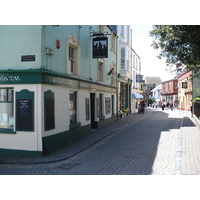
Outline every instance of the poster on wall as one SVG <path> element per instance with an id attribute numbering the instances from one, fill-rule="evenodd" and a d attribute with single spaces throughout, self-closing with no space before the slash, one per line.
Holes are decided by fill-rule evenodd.
<path id="1" fill-rule="evenodd" d="M 93 38 L 93 58 L 107 58 L 108 56 L 108 38 L 106 37 L 96 37 L 98 38 Z"/>

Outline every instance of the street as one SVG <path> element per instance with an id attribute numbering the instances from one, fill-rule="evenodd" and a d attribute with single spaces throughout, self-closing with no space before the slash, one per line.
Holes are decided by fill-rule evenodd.
<path id="1" fill-rule="evenodd" d="M 109 135 L 103 139 L 71 157 L 57 162 L 53 162 L 37 164 L 28 164 L 16 163 L 12 164 L 6 163 L 0 163 L 0 174 L 3 175 L 195 175 L 200 174 L 200 132 L 190 116 L 190 112 L 177 110 L 172 111 L 170 110 L 161 111 L 161 109 L 147 109 L 144 116 L 136 114 L 134 115 L 139 117 L 139 119 L 126 124 L 121 128 Z"/>

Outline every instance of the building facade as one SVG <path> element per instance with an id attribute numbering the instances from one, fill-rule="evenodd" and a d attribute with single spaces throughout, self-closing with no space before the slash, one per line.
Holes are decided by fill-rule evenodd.
<path id="1" fill-rule="evenodd" d="M 143 77 L 141 74 L 141 65 L 140 58 L 134 50 L 132 49 L 132 77 L 133 82 L 132 87 L 132 112 L 134 113 L 138 112 L 138 106 L 143 99 L 144 97 L 142 93 L 143 93 L 142 89 Z"/>
<path id="2" fill-rule="evenodd" d="M 132 100 L 132 80 L 133 82 L 132 75 L 132 30 L 130 25 L 117 25 L 118 45 L 118 63 L 119 69 L 117 74 L 118 76 L 118 87 L 119 91 L 118 108 L 119 112 L 128 111 L 128 113 L 131 113 L 132 105 L 131 106 Z"/>
<path id="3" fill-rule="evenodd" d="M 192 90 L 193 92 L 192 85 L 192 71 L 187 71 L 178 76 L 178 108 L 181 110 L 190 110 L 190 103 L 192 100 Z"/>
<path id="4" fill-rule="evenodd" d="M 168 104 L 166 103 L 171 103 L 171 102 L 173 103 L 178 101 L 178 80 L 176 79 L 173 79 L 169 80 L 164 82 L 163 81 L 161 86 L 162 94 L 162 102 Z"/>
<path id="5" fill-rule="evenodd" d="M 116 83 L 117 61 L 117 36 L 115 31 L 111 27 L 106 25 L 77 26 L 32 25 L 34 26 L 1 26 L 0 31 L 0 140 L 0 148 L 1 156 L 40 156 L 48 154 L 62 146 L 70 144 L 81 137 L 91 132 L 91 129 L 99 128 L 116 119 L 117 111 L 116 103 L 117 101 L 117 87 Z M 99 53 L 103 55 L 99 57 Z"/>

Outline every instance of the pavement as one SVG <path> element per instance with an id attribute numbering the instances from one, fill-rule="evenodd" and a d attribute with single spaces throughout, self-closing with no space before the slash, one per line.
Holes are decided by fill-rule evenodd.
<path id="1" fill-rule="evenodd" d="M 181 118 L 176 122 L 179 122 L 176 127 L 168 131 L 165 131 L 161 133 L 160 139 L 156 156 L 152 170 L 152 175 L 158 175 L 162 174 L 166 175 L 171 174 L 181 175 L 196 174 L 200 174 L 200 130 L 197 126 L 196 122 L 189 111 L 173 110 L 175 111 L 166 110 L 161 112 L 167 113 L 169 118 L 175 118 L 173 119 Z M 32 158 L 14 158 L 6 157 L 0 158 L 0 164 L 39 164 L 52 163 L 68 159 L 82 152 L 88 148 L 96 144 L 107 137 L 121 130 L 132 123 L 135 123 L 149 116 L 151 116 L 151 112 L 156 111 L 161 111 L 161 109 L 157 109 L 147 108 L 144 115 L 136 113 L 117 120 L 104 127 L 91 132 L 91 134 L 85 136 L 73 144 L 59 149 L 53 153 L 42 157 Z"/>
<path id="2" fill-rule="evenodd" d="M 129 115 L 123 118 L 120 118 L 109 124 L 99 129 L 97 129 L 93 131 L 88 135 L 83 137 L 74 143 L 68 146 L 64 147 L 63 147 L 52 153 L 48 155 L 46 155 L 42 157 L 0 157 L 0 163 L 5 164 L 34 164 L 51 163 L 60 161 L 68 159 L 81 152 L 97 143 L 107 137 L 123 128 L 129 124 L 137 121 L 142 119 L 146 117 L 150 114 L 149 111 L 150 108 L 146 108 L 144 115 L 136 113 L 132 114 Z"/>

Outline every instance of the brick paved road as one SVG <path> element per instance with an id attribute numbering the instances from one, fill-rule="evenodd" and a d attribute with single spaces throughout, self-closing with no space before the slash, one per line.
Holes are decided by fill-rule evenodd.
<path id="1" fill-rule="evenodd" d="M 164 112 L 153 110 L 148 114 L 144 115 L 141 119 L 128 124 L 121 129 L 112 134 L 91 147 L 68 159 L 58 162 L 42 164 L 0 164 L 0 174 L 10 174 L 14 175 L 18 174 L 37 175 L 103 175 L 147 175 L 168 174 L 172 175 L 179 174 L 200 174 L 200 140 L 199 131 L 195 125 L 188 116 L 188 112 L 178 111 L 166 111 Z"/>

